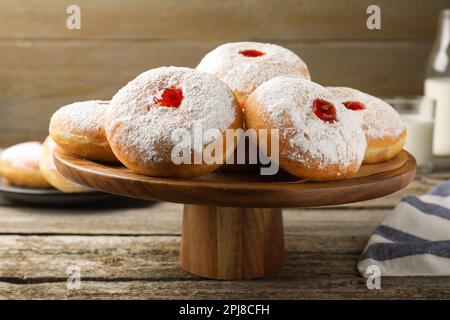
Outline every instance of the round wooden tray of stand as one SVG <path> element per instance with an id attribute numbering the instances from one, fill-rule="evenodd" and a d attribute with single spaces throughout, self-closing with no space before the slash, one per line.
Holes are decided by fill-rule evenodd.
<path id="1" fill-rule="evenodd" d="M 284 172 L 280 172 L 273 176 L 264 176 L 252 171 L 218 171 L 208 175 L 193 179 L 178 179 L 151 177 L 139 175 L 122 166 L 98 163 L 76 157 L 59 149 L 54 154 L 56 166 L 61 173 L 71 180 L 94 189 L 114 194 L 143 199 L 180 203 L 184 203 L 184 209 L 180 255 L 180 263 L 182 268 L 193 274 L 208 278 L 226 280 L 259 278 L 281 270 L 285 262 L 284 242 L 282 212 L 282 207 L 310 207 L 343 204 L 367 200 L 385 196 L 401 189 L 408 185 L 414 177 L 416 169 L 416 162 L 412 155 L 404 150 L 393 159 L 383 163 L 371 165 L 363 165 L 359 171 L 348 179 L 336 181 L 320 182 L 301 180 Z"/>

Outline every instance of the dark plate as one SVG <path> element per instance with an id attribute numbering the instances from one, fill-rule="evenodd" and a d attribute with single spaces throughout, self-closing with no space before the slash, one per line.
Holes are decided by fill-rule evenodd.
<path id="1" fill-rule="evenodd" d="M 3 180 L 0 177 L 0 194 L 7 199 L 18 202 L 29 204 L 51 206 L 89 203 L 118 197 L 111 194 L 93 191 L 94 192 L 72 193 L 64 193 L 55 189 L 35 189 L 18 187 L 5 184 Z"/>

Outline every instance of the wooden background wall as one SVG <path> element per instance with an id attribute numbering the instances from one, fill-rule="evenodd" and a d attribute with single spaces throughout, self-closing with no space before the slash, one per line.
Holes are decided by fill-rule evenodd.
<path id="1" fill-rule="evenodd" d="M 314 81 L 328 85 L 349 85 L 379 95 L 408 95 L 421 94 L 425 66 L 435 34 L 439 9 L 450 7 L 450 0 L 240 0 L 0 0 L 0 147 L 28 139 L 42 138 L 46 135 L 49 117 L 59 106 L 78 100 L 109 98 L 123 85 L 144 70 L 163 65 L 195 66 L 205 53 L 221 43 L 230 41 L 251 40 L 276 43 L 294 50 L 308 63 Z M 366 9 L 369 4 L 379 4 L 382 10 L 382 30 L 367 30 L 366 25 Z M 82 11 L 82 30 L 66 30 L 65 23 L 67 18 L 66 9 L 69 4 L 78 4 Z"/>

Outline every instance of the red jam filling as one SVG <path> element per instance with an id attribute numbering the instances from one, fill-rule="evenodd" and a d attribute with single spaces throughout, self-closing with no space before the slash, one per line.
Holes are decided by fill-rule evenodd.
<path id="1" fill-rule="evenodd" d="M 364 104 L 360 103 L 362 102 L 352 101 L 348 101 L 350 102 L 344 102 L 343 105 L 348 109 L 356 111 L 359 110 L 364 110 L 365 108 Z"/>
<path id="2" fill-rule="evenodd" d="M 324 121 L 332 123 L 336 120 L 336 109 L 333 104 L 323 99 L 315 99 L 313 103 L 313 111 L 316 116 L 320 119 Z"/>
<path id="3" fill-rule="evenodd" d="M 181 88 L 171 87 L 170 88 L 166 88 L 153 97 L 153 99 L 154 103 L 160 106 L 167 107 L 172 107 L 177 108 L 180 106 L 183 99 L 183 94 Z"/>
<path id="4" fill-rule="evenodd" d="M 245 50 L 239 51 L 240 54 L 245 56 L 248 57 L 257 57 L 265 55 L 265 53 L 257 50 L 249 49 L 247 50 Z"/>

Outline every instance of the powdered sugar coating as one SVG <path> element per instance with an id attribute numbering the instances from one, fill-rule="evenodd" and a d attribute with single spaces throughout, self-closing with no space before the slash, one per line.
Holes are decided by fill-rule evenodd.
<path id="1" fill-rule="evenodd" d="M 326 87 L 340 102 L 361 102 L 366 109 L 353 111 L 362 115 L 363 121 L 362 126 L 365 132 L 367 139 L 375 139 L 382 138 L 387 136 L 394 137 L 401 135 L 405 128 L 405 127 L 398 113 L 394 108 L 384 101 L 378 98 L 355 89 L 344 87 Z"/>
<path id="2" fill-rule="evenodd" d="M 113 149 L 117 146 L 123 146 L 122 151 L 126 153 L 125 157 L 143 166 L 160 163 L 170 157 L 170 153 L 174 145 L 172 136 L 175 131 L 181 129 L 187 130 L 193 136 L 194 126 L 199 124 L 204 132 L 210 129 L 217 129 L 215 134 L 204 139 L 202 146 L 194 146 L 194 150 L 198 151 L 196 147 L 202 148 L 211 142 L 224 132 L 236 118 L 237 109 L 234 95 L 227 85 L 214 76 L 191 68 L 171 67 L 162 67 L 144 72 L 121 89 L 117 93 L 112 99 L 107 113 L 106 128 L 107 137 Z M 178 108 L 160 106 L 155 103 L 153 97 L 158 95 L 164 88 L 175 87 L 182 89 L 183 100 Z"/>
<path id="3" fill-rule="evenodd" d="M 80 133 L 96 133 L 104 131 L 105 113 L 110 101 L 96 100 L 92 100 L 90 101 L 76 102 L 62 107 L 54 113 L 50 121 L 51 125 L 57 123 L 60 128 L 64 128 L 65 132 Z"/>
<path id="4" fill-rule="evenodd" d="M 38 142 L 25 142 L 10 147 L 4 150 L 1 154 L 0 158 L 1 160 L 9 163 L 13 167 L 21 169 L 26 169 L 30 167 L 37 168 L 39 163 L 40 158 L 42 153 L 42 144 Z"/>
<path id="5" fill-rule="evenodd" d="M 208 72 L 217 76 L 231 87 L 232 90 L 248 95 L 257 87 L 264 82 L 278 76 L 285 76 L 311 79 L 306 65 L 302 59 L 293 52 L 287 49 L 274 44 L 253 42 L 237 42 L 224 44 L 205 55 L 197 67 L 197 70 Z M 247 57 L 239 53 L 244 50 L 257 50 L 265 54 L 258 57 Z"/>
<path id="6" fill-rule="evenodd" d="M 337 165 L 343 169 L 352 164 L 360 165 L 364 157 L 367 144 L 361 125 L 361 119 L 359 115 L 348 110 L 325 88 L 308 80 L 284 77 L 277 77 L 266 82 L 257 88 L 252 95 L 262 107 L 262 116 L 270 120 L 280 131 L 280 138 L 288 139 L 290 150 L 279 150 L 282 156 L 305 165 L 312 159 L 318 161 L 319 169 L 331 165 Z M 336 109 L 336 120 L 332 123 L 321 120 L 313 113 L 313 103 L 315 99 L 323 99 L 333 104 Z"/>

